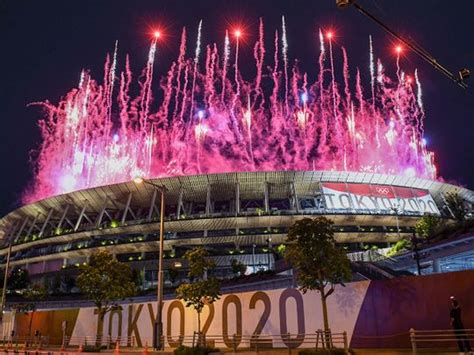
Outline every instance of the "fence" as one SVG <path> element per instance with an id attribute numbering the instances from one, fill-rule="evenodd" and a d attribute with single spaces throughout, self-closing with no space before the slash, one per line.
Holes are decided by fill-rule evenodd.
<path id="1" fill-rule="evenodd" d="M 412 347 L 412 351 L 414 355 L 418 354 L 419 350 L 423 350 L 423 348 L 442 348 L 459 347 L 460 351 L 463 347 L 466 352 L 470 347 L 469 343 L 474 341 L 474 329 L 454 330 L 455 329 L 441 330 L 416 330 L 412 328 L 410 330 L 410 339 Z"/>
<path id="2" fill-rule="evenodd" d="M 25 348 L 29 347 L 36 348 L 49 347 L 49 340 L 50 340 L 49 336 L 11 336 L 9 337 L 5 337 L 0 340 L 1 347 L 4 349 L 12 349 Z"/>
<path id="3" fill-rule="evenodd" d="M 215 335 L 204 334 L 195 332 L 193 335 L 180 335 L 173 337 L 167 336 L 163 339 L 169 347 L 174 348 L 182 345 L 192 347 L 200 345 L 206 345 L 211 347 L 232 349 L 234 352 L 250 350 L 256 352 L 272 349 L 288 350 L 288 354 L 291 354 L 293 349 L 309 348 L 316 349 L 331 349 L 336 348 L 343 349 L 346 354 L 349 354 L 347 332 L 337 333 L 327 332 L 319 330 L 314 333 L 298 334 L 271 334 L 249 335 L 237 335 L 239 334 L 227 335 L 223 334 Z M 94 336 L 84 336 L 82 337 L 66 337 L 64 340 L 64 347 L 81 346 L 93 346 L 97 344 L 101 344 L 109 349 L 114 348 L 117 344 L 121 347 L 136 348 L 148 346 L 150 348 L 153 344 L 153 340 L 148 338 L 141 338 L 138 340 L 133 336 L 118 337 L 104 336 L 99 338 Z"/>

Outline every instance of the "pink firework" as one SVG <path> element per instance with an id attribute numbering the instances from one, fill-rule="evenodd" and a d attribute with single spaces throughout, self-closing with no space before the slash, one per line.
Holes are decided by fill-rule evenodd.
<path id="1" fill-rule="evenodd" d="M 238 55 L 240 31 L 232 46 L 227 32 L 222 52 L 217 51 L 222 45 L 205 46 L 206 61 L 199 61 L 201 43 L 200 30 L 194 58 L 186 57 L 186 30 L 182 32 L 179 56 L 161 81 L 157 84 L 155 56 L 159 49 L 159 35 L 153 39 L 145 68 L 139 80 L 138 95 L 132 96 L 133 79 L 127 58 L 121 72 L 116 47 L 112 57 L 105 63 L 104 84 L 97 83 L 86 70 L 82 72 L 78 87 L 73 89 L 56 105 L 45 102 L 41 103 L 47 115 L 39 122 L 43 139 L 37 159 L 33 186 L 25 195 L 24 202 L 30 202 L 50 196 L 86 188 L 132 180 L 136 176 L 151 178 L 171 176 L 242 171 L 299 170 L 328 170 L 372 172 L 432 178 L 436 178 L 433 152 L 428 151 L 423 136 L 424 113 L 418 76 L 414 74 L 415 80 L 398 68 L 396 80 L 387 76 L 380 60 L 374 61 L 370 39 L 370 88 L 365 96 L 358 69 L 352 83 L 346 50 L 335 47 L 331 36 L 320 34 L 319 73 L 314 81 L 288 61 L 286 29 L 283 21 L 281 38 L 276 31 L 274 54 L 265 58 L 263 22 L 260 22 L 258 39 L 253 48 L 257 72 L 254 80 L 245 80 L 240 73 Z M 343 84 L 336 82 L 335 67 L 342 62 Z M 265 72 L 264 59 L 272 61 Z"/>

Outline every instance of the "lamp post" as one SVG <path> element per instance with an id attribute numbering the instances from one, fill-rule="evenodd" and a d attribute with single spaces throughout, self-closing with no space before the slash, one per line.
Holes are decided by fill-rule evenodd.
<path id="1" fill-rule="evenodd" d="M 267 254 L 268 270 L 271 270 L 271 258 L 270 253 L 271 255 L 272 243 L 271 245 L 272 240 L 270 236 L 269 238 L 266 239 L 267 245 Z"/>
<path id="2" fill-rule="evenodd" d="M 10 242 L 8 249 L 7 258 L 5 267 L 4 280 L 3 285 L 1 302 L 0 311 L 0 320 L 4 321 L 3 320 L 3 315 L 5 307 L 6 299 L 6 289 L 7 285 L 8 273 L 10 262 L 10 260 L 12 245 Z"/>
<path id="3" fill-rule="evenodd" d="M 398 216 L 399 210 L 399 206 L 398 204 L 393 207 L 390 208 L 395 212 L 396 218 L 397 232 L 398 240 L 400 240 L 400 234 L 399 221 Z"/>
<path id="4" fill-rule="evenodd" d="M 256 271 L 256 269 L 255 252 L 256 244 L 252 244 L 252 259 L 253 273 L 257 272 Z"/>
<path id="5" fill-rule="evenodd" d="M 158 266 L 157 289 L 157 314 L 154 325 L 153 334 L 153 347 L 158 350 L 162 350 L 164 346 L 162 339 L 163 331 L 162 313 L 163 303 L 163 262 L 164 240 L 164 222 L 165 200 L 165 193 L 166 189 L 165 186 L 155 184 L 141 177 L 138 177 L 133 180 L 136 184 L 140 184 L 144 183 L 152 186 L 160 191 L 161 199 L 160 206 L 160 228 L 159 251 Z"/>

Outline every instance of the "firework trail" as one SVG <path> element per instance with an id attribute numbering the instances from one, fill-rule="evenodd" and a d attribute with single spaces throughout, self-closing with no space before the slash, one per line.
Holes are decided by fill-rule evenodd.
<path id="1" fill-rule="evenodd" d="M 126 137 L 127 128 L 127 124 L 129 119 L 129 104 L 130 98 L 129 94 L 130 86 L 132 79 L 132 74 L 130 68 L 129 57 L 127 54 L 125 64 L 125 72 L 122 72 L 120 76 L 120 84 L 118 102 L 119 100 L 120 114 L 120 125 L 121 129 L 120 134 L 122 137 Z"/>
<path id="2" fill-rule="evenodd" d="M 278 115 L 278 107 L 279 109 L 278 97 L 279 83 L 278 70 L 279 60 L 278 62 L 279 45 L 278 47 L 279 37 L 277 29 L 275 32 L 274 43 L 274 65 L 272 74 L 273 84 L 273 90 L 271 98 L 271 107 L 273 115 Z"/>
<path id="3" fill-rule="evenodd" d="M 370 79 L 371 85 L 372 99 L 372 103 L 373 109 L 375 106 L 375 65 L 374 61 L 373 48 L 372 38 L 373 37 L 369 36 L 369 67 L 370 75 L 371 81 Z"/>
<path id="4" fill-rule="evenodd" d="M 192 82 L 191 94 L 191 98 L 190 117 L 189 122 L 191 125 L 194 112 L 194 96 L 196 84 L 196 80 L 198 69 L 199 58 L 201 50 L 201 36 L 202 24 L 202 20 L 200 20 L 198 27 L 198 31 L 196 45 L 194 61 L 193 77 Z"/>
<path id="5" fill-rule="evenodd" d="M 240 90 L 239 71 L 239 65 L 238 67 L 239 59 L 239 50 L 240 34 L 237 34 L 236 37 L 235 57 L 234 70 L 235 77 L 234 77 L 236 88 L 236 94 L 234 98 L 236 100 L 239 95 L 240 97 Z"/>
<path id="6" fill-rule="evenodd" d="M 114 50 L 112 63 L 109 72 L 108 84 L 107 91 L 106 95 L 107 99 L 106 107 L 108 108 L 108 117 L 109 121 L 111 120 L 112 108 L 113 94 L 113 90 L 115 78 L 116 69 L 117 63 L 118 41 L 116 41 Z"/>
<path id="7" fill-rule="evenodd" d="M 286 17 L 282 16 L 282 53 L 284 66 L 285 88 L 285 113 L 287 114 L 289 113 L 288 96 L 288 47 L 287 34 L 286 27 L 285 18 Z"/>
<path id="8" fill-rule="evenodd" d="M 374 60 L 373 47 L 372 38 L 373 37 L 369 36 L 369 60 L 370 62 L 369 67 L 371 80 L 372 100 L 372 112 L 375 112 L 375 64 Z M 378 117 L 374 115 L 374 120 L 375 120 L 374 124 L 375 130 L 375 140 L 377 144 L 377 147 L 380 148 L 379 128 Z"/>
<path id="9" fill-rule="evenodd" d="M 206 93 L 207 93 L 205 101 L 207 108 L 211 106 L 214 100 L 216 94 L 216 90 L 214 85 L 215 75 L 215 70 L 218 58 L 217 47 L 215 43 L 211 49 L 208 45 L 207 49 L 206 64 L 206 80 L 205 84 L 206 88 Z"/>
<path id="10" fill-rule="evenodd" d="M 255 81 L 256 91 L 261 94 L 262 71 L 264 60 L 265 51 L 264 42 L 264 31 L 263 20 L 264 19 L 260 18 L 259 27 L 259 36 L 257 41 L 254 47 L 254 60 L 255 58 L 257 72 Z M 262 96 L 262 100 L 264 98 L 262 94 Z M 262 106 L 264 103 L 262 101 Z"/>
<path id="11" fill-rule="evenodd" d="M 152 91 L 153 66 L 154 64 L 155 56 L 157 45 L 157 39 L 155 38 L 151 44 L 148 56 L 148 60 L 145 71 L 145 80 L 143 86 L 141 97 L 140 111 L 141 115 L 140 120 L 141 127 L 143 130 L 146 126 L 148 118 L 150 101 L 151 101 Z"/>
<path id="12" fill-rule="evenodd" d="M 425 113 L 424 108 L 422 97 L 422 90 L 418 75 L 418 71 L 419 70 L 415 69 L 414 76 L 415 76 L 416 86 L 416 98 L 418 107 L 421 114 L 421 116 L 418 121 L 418 126 L 419 136 L 422 142 L 423 142 L 424 138 L 423 139 L 424 130 L 423 121 L 425 117 Z"/>
<path id="13" fill-rule="evenodd" d="M 225 88 L 227 76 L 228 63 L 230 58 L 230 43 L 228 31 L 226 29 L 224 44 L 223 69 L 222 67 L 222 88 L 221 99 L 222 103 L 224 103 L 225 95 Z"/>
<path id="14" fill-rule="evenodd" d="M 332 40 L 330 36 L 328 43 L 329 42 L 330 63 L 331 71 L 331 87 L 332 95 L 334 120 L 337 122 L 337 113 L 336 92 L 336 85 L 334 68 L 334 64 L 332 46 Z"/>
<path id="15" fill-rule="evenodd" d="M 182 71 L 185 66 L 186 41 L 186 29 L 187 28 L 183 27 L 181 35 L 179 54 L 177 61 L 178 62 L 178 66 L 176 78 L 176 91 L 174 100 L 175 104 L 175 105 L 173 113 L 173 117 L 176 117 L 178 112 L 179 102 L 179 98 L 181 91 L 181 75 Z"/>
<path id="16" fill-rule="evenodd" d="M 324 37 L 320 28 L 319 30 L 320 51 L 319 58 L 319 72 L 318 76 L 319 92 L 319 107 L 321 113 L 325 112 L 324 105 L 324 70 L 325 72 L 324 66 L 325 54 Z M 322 146 L 325 146 L 327 139 L 327 128 L 326 121 L 325 117 L 319 117 L 322 122 L 321 126 L 321 139 L 323 143 Z"/>
<path id="17" fill-rule="evenodd" d="M 397 71 L 396 69 L 396 73 L 399 84 L 402 84 L 400 83 L 404 80 L 401 77 L 400 70 L 401 72 L 400 65 L 400 47 L 397 47 L 396 65 Z"/>

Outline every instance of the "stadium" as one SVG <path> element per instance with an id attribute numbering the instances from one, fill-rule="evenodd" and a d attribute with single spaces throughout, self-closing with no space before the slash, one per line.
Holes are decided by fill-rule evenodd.
<path id="1" fill-rule="evenodd" d="M 319 74 L 311 80 L 288 61 L 286 22 L 282 16 L 281 41 L 275 41 L 273 69 L 267 75 L 264 65 L 264 27 L 261 18 L 254 53 L 256 73 L 250 80 L 244 80 L 239 69 L 238 49 L 244 34 L 239 28 L 226 32 L 222 55 L 215 46 L 201 55 L 201 21 L 198 27 L 195 58 L 186 58 L 186 30 L 182 33 L 180 53 L 153 96 L 154 59 L 162 39 L 158 31 L 151 40 L 147 64 L 138 78 L 139 90 L 133 88 L 131 68 L 119 65 L 120 55 L 117 45 L 104 65 L 104 83 L 97 82 L 86 69 L 82 71 L 78 85 L 67 93 L 56 105 L 47 102 L 35 103 L 45 110 L 40 125 L 42 142 L 35 156 L 33 180 L 23 196 L 24 206 L 0 219 L 3 265 L 11 245 L 11 267 L 27 268 L 32 278 L 50 282 L 60 274 L 72 274 L 96 250 L 105 249 L 140 273 L 144 288 L 156 285 L 160 224 L 161 186 L 164 191 L 165 270 L 173 268 L 184 277 L 186 266 L 180 259 L 186 251 L 198 245 L 205 246 L 217 263 L 216 277 L 230 276 L 233 258 L 246 264 L 248 273 L 274 269 L 280 260 L 288 228 L 298 219 L 323 215 L 333 220 L 336 239 L 352 257 L 362 251 L 385 248 L 403 238 L 412 236 L 417 219 L 426 214 L 451 218 L 453 213 L 446 207 L 445 195 L 457 194 L 471 204 L 474 200 L 473 191 L 439 181 L 434 156 L 423 134 L 425 114 L 418 72 L 406 73 L 399 67 L 400 50 L 396 51 L 397 79 L 387 76 L 380 60 L 376 60 L 371 36 L 368 41 L 369 57 L 370 91 L 363 88 L 359 70 L 350 69 L 346 51 L 342 47 L 342 83 L 336 80 L 332 32 L 319 30 Z M 144 185 L 133 182 L 137 175 L 146 179 Z"/>
<path id="2" fill-rule="evenodd" d="M 224 173 L 156 179 L 149 182 L 165 188 L 165 269 L 183 267 L 181 258 L 186 250 L 202 244 L 208 249 L 218 266 L 215 272 L 222 277 L 231 276 L 231 260 L 236 259 L 246 264 L 248 272 L 273 269 L 278 255 L 274 251 L 284 242 L 289 226 L 297 220 L 305 217 L 326 216 L 334 222 L 336 240 L 350 253 L 367 250 L 367 246 L 386 247 L 400 239 L 412 235 L 416 221 L 426 213 L 451 218 L 444 196 L 451 193 L 459 194 L 468 202 L 474 202 L 474 192 L 454 185 L 431 180 L 379 174 L 324 171 L 281 171 L 275 172 Z M 81 264 L 86 262 L 90 254 L 101 249 L 109 250 L 121 261 L 129 263 L 133 269 L 140 271 L 144 279 L 144 286 L 156 286 L 160 211 L 160 193 L 152 184 L 139 184 L 130 182 L 87 189 L 56 196 L 23 206 L 2 218 L 0 224 L 3 247 L 0 252 L 5 265 L 9 245 L 12 245 L 10 266 L 27 269 L 32 278 L 52 281 L 59 271 L 63 273 L 72 272 Z"/>

